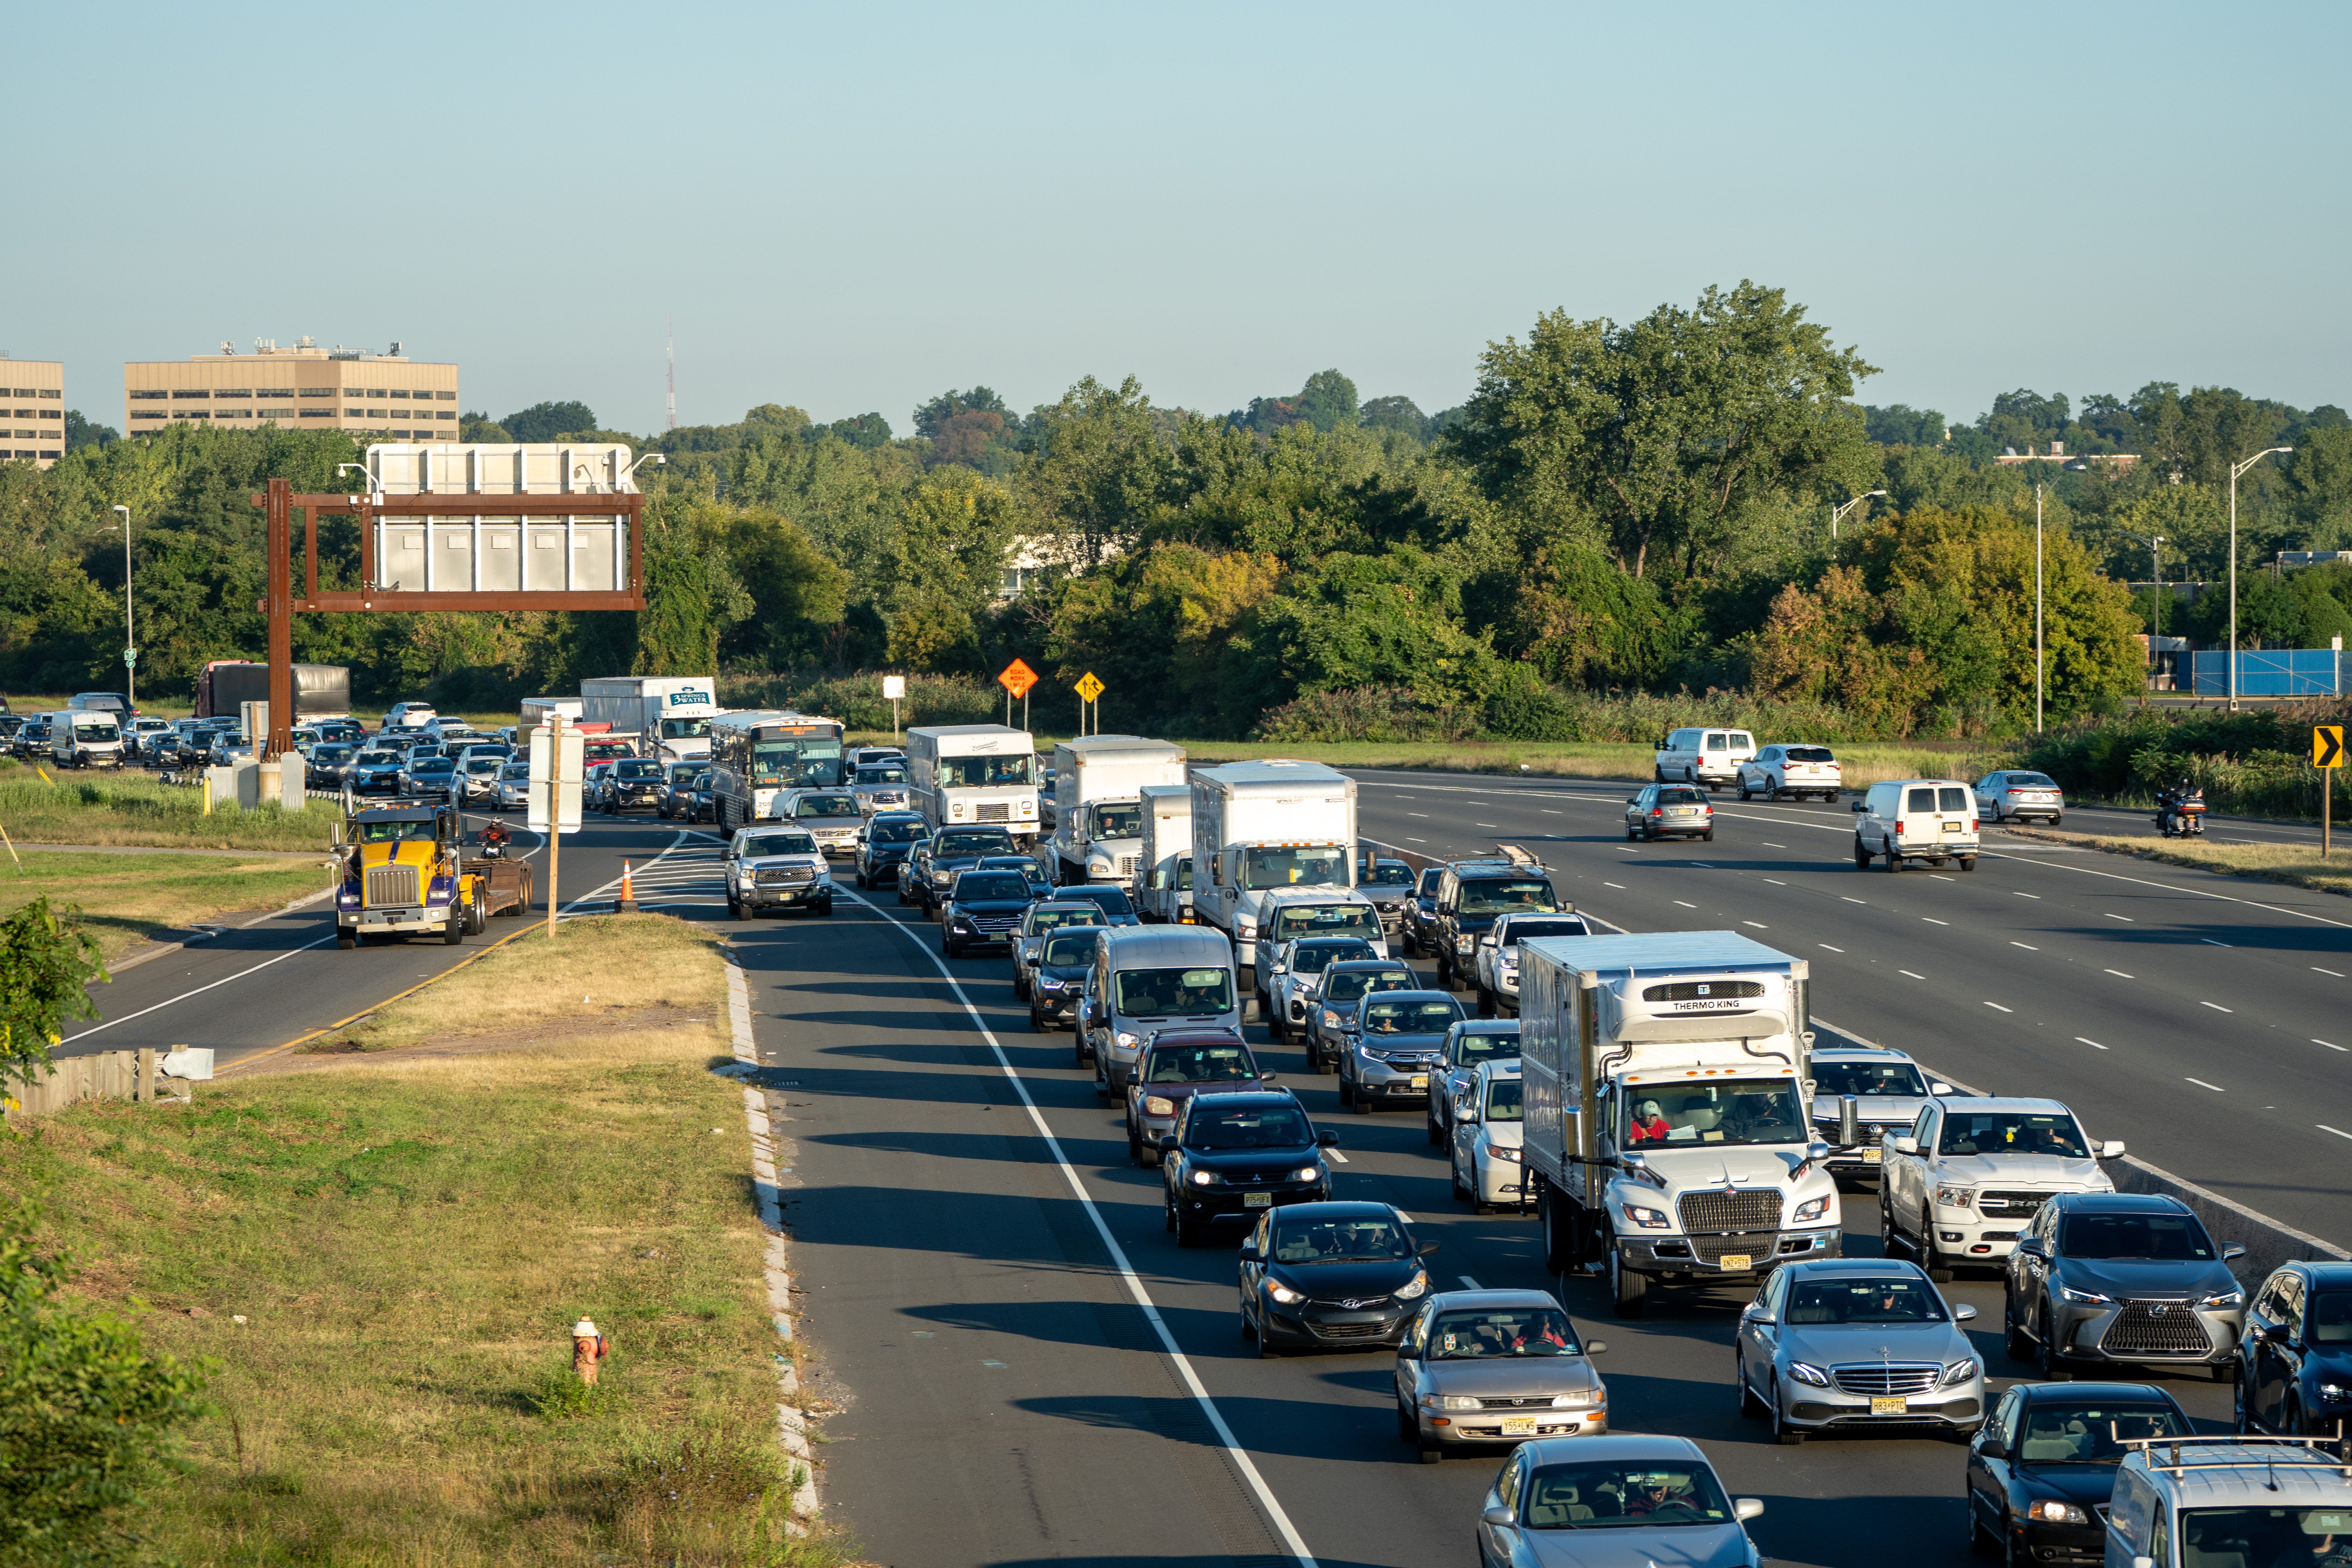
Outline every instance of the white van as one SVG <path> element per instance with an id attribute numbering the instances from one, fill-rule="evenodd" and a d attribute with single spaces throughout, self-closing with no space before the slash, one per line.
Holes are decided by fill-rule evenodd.
<path id="1" fill-rule="evenodd" d="M 1751 733 L 1743 730 L 1717 727 L 1676 729 L 1665 736 L 1655 757 L 1655 782 L 1687 782 L 1711 790 L 1738 784 L 1741 765 L 1754 757 L 1757 748 Z"/>
<path id="2" fill-rule="evenodd" d="M 1108 1100 L 1121 1096 L 1153 1034 L 1170 1028 L 1229 1029 L 1239 1037 L 1243 1020 L 1230 944 L 1222 934 L 1203 928 L 1179 926 L 1105 927 L 1097 935 L 1095 962 L 1085 984 L 1078 1026 L 1080 1039 L 1095 1062 L 1097 1093 Z"/>
<path id="3" fill-rule="evenodd" d="M 1956 861 L 1960 871 L 1973 871 L 1979 848 L 1977 806 L 1969 785 L 1951 779 L 1915 779 L 1874 784 L 1853 808 L 1857 816 L 1853 853 L 1856 868 L 1868 869 L 1874 859 L 1884 856 L 1887 871 L 1899 871 L 1906 861 L 1927 861 L 1940 867 Z"/>
<path id="4" fill-rule="evenodd" d="M 102 710 L 69 710 L 52 714 L 49 732 L 52 759 L 58 767 L 117 767 L 122 763 L 122 742 L 116 713 Z"/>

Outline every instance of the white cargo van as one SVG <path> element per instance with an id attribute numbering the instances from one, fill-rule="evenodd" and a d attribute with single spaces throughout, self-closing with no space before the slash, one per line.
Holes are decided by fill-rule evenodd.
<path id="1" fill-rule="evenodd" d="M 122 742 L 116 712 L 103 710 L 69 710 L 52 714 L 49 731 L 52 758 L 58 767 L 118 767 L 122 763 Z"/>
<path id="2" fill-rule="evenodd" d="M 1948 779 L 1913 779 L 1873 784 L 1853 808 L 1857 816 L 1853 855 L 1857 868 L 1868 869 L 1874 859 L 1884 857 L 1886 871 L 1899 871 L 1906 861 L 1926 861 L 1940 867 L 1956 862 L 1960 871 L 1973 872 L 1979 847 L 1978 812 L 1970 785 Z"/>
<path id="3" fill-rule="evenodd" d="M 1131 897 L 1144 921 L 1163 923 L 1189 922 L 1192 920 L 1192 802 L 1189 784 L 1143 786 L 1139 792 L 1141 837 Z"/>
<path id="4" fill-rule="evenodd" d="M 1129 735 L 1087 735 L 1055 745 L 1053 763 L 1054 828 L 1049 845 L 1040 851 L 1050 879 L 1064 886 L 1095 882 L 1129 884 L 1135 875 L 1141 848 L 1141 791 L 1144 786 L 1182 786 L 1186 778 L 1185 753 L 1181 745 Z"/>
<path id="5" fill-rule="evenodd" d="M 1712 790 L 1737 784 L 1741 767 L 1755 756 L 1757 748 L 1751 732 L 1728 727 L 1698 727 L 1674 730 L 1662 742 L 1654 761 L 1655 782 L 1685 782 Z"/>

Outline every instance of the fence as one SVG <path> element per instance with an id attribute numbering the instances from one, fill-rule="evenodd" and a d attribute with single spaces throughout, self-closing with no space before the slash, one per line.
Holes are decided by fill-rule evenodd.
<path id="1" fill-rule="evenodd" d="M 152 1047 L 100 1052 L 55 1059 L 53 1073 L 37 1072 L 25 1079 L 9 1078 L 0 1094 L 0 1109 L 10 1118 L 49 1114 L 82 1100 L 99 1099 L 156 1100 L 160 1089 L 173 1089 L 174 1098 L 192 1097 L 191 1083 L 212 1078 L 214 1050 L 184 1047 L 163 1054 Z"/>
<path id="2" fill-rule="evenodd" d="M 2281 650 L 2241 650 L 2238 654 L 2237 691 L 2242 696 L 2268 697 L 2296 697 L 2342 694 L 2341 653 L 2331 649 Z M 2226 696 L 2229 690 L 2229 652 L 2222 650 L 2194 653 L 2193 688 L 2199 696 Z"/>

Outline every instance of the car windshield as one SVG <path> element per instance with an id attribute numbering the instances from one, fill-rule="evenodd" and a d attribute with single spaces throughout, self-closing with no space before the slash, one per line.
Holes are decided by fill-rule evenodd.
<path id="1" fill-rule="evenodd" d="M 1927 1089 L 1918 1069 L 1909 1062 L 1853 1062 L 1824 1061 L 1817 1056 L 1813 1060 L 1818 1097 L 1866 1096 L 1925 1097 Z"/>
<path id="2" fill-rule="evenodd" d="M 687 784 L 705 764 L 693 762 L 683 762 L 670 764 L 667 770 L 667 778 L 673 788 Z"/>
<path id="3" fill-rule="evenodd" d="M 480 776 L 497 773 L 503 765 L 503 759 L 496 756 L 467 758 L 464 767 L 469 775 Z"/>
<path id="4" fill-rule="evenodd" d="M 1383 1214 L 1307 1221 L 1293 1220 L 1282 1225 L 1273 1238 L 1274 1261 L 1284 1265 L 1392 1260 L 1412 1258 L 1415 1252 L 1409 1232 Z M 1295 1115 L 1304 1130 L 1305 1117 L 1294 1110 Z"/>
<path id="5" fill-rule="evenodd" d="M 1146 1081 L 1160 1083 L 1254 1080 L 1258 1073 L 1245 1046 L 1184 1045 L 1158 1047 L 1152 1051 Z"/>
<path id="6" fill-rule="evenodd" d="M 455 765 L 453 761 L 445 757 L 435 757 L 419 762 L 411 769 L 412 773 L 419 775 L 440 773 L 455 773 Z"/>
<path id="7" fill-rule="evenodd" d="M 419 821 L 362 821 L 356 825 L 359 842 L 368 844 L 411 842 L 433 842 L 436 837 L 436 824 L 431 820 Z"/>
<path id="8" fill-rule="evenodd" d="M 745 835 L 739 842 L 740 856 L 746 858 L 786 855 L 808 855 L 816 853 L 816 846 L 813 837 L 805 832 L 764 832 Z"/>
<path id="9" fill-rule="evenodd" d="M 530 768 L 527 763 L 509 763 L 502 768 L 499 776 L 501 782 L 528 782 L 530 775 Z"/>
<path id="10" fill-rule="evenodd" d="M 1859 1278 L 1801 1279 L 1791 1285 L 1785 1319 L 1789 1325 L 1868 1325 L 1942 1321 L 1948 1320 L 1940 1298 L 1926 1281 L 1905 1275 Z"/>
<path id="11" fill-rule="evenodd" d="M 396 752 L 384 749 L 372 749 L 359 754 L 358 760 L 359 765 L 397 766 L 401 760 L 401 755 Z"/>
<path id="12" fill-rule="evenodd" d="M 981 900 L 1026 900 L 1029 889 L 1026 881 L 1020 876 L 1003 872 L 974 870 L 966 873 L 957 880 L 953 898 L 960 902 Z"/>
<path id="13" fill-rule="evenodd" d="M 1514 919 L 1506 929 L 1505 941 L 1513 945 L 1531 938 L 1583 936 L 1590 933 L 1580 917 Z"/>
<path id="14" fill-rule="evenodd" d="M 1581 1348 L 1567 1315 L 1556 1308 L 1535 1307 L 1444 1312 L 1429 1327 L 1426 1353 L 1431 1360 L 1481 1359 L 1540 1356 L 1552 1357 L 1577 1355 Z"/>
<path id="15" fill-rule="evenodd" d="M 2016 1462 L 2024 1465 L 2076 1464 L 2118 1465 L 2130 1451 L 2116 1440 L 2189 1435 L 2169 1405 L 2138 1404 L 2077 1405 L 2070 1402 L 2041 1401 L 2027 1409 L 2022 1434 L 2017 1447 Z"/>
<path id="16" fill-rule="evenodd" d="M 2066 1258 L 2168 1261 L 2211 1261 L 2217 1255 L 2203 1226 L 2192 1215 L 2169 1213 L 2126 1214 L 2091 1212 L 2068 1214 L 2062 1221 L 2059 1251 Z"/>
<path id="17" fill-rule="evenodd" d="M 1113 888 L 1070 889 L 1060 896 L 1079 899 L 1097 904 L 1108 918 L 1132 915 L 1132 905 L 1122 891 Z"/>
<path id="18" fill-rule="evenodd" d="M 1517 1059 L 1521 1054 L 1519 1032 L 1515 1025 L 1507 1029 L 1484 1029 L 1465 1028 L 1455 1039 L 1453 1057 L 1457 1063 L 1472 1066 L 1489 1059 Z"/>
<path id="19" fill-rule="evenodd" d="M 1486 1121 L 1522 1121 L 1522 1082 L 1517 1079 L 1497 1079 L 1489 1083 L 1483 1115 Z"/>
<path id="20" fill-rule="evenodd" d="M 1450 998 L 1431 1000 L 1369 1002 L 1363 1009 L 1362 1031 L 1369 1035 L 1442 1034 L 1462 1016 L 1459 1005 Z"/>
<path id="21" fill-rule="evenodd" d="M 949 829 L 940 834 L 932 846 L 934 860 L 946 860 L 967 858 L 976 859 L 987 855 L 1010 852 L 1013 847 L 1009 837 L 1000 829 L 973 830 L 968 829 Z"/>
<path id="22" fill-rule="evenodd" d="M 1241 858 L 1240 885 L 1244 890 L 1297 886 L 1348 886 L 1349 852 L 1340 846 L 1286 847 L 1261 847 L 1248 849 Z"/>
<path id="23" fill-rule="evenodd" d="M 314 756 L 318 761 L 339 763 L 349 760 L 353 755 L 353 749 L 346 744 L 321 744 L 315 749 Z"/>
<path id="24" fill-rule="evenodd" d="M 2006 785 L 2012 788 L 2057 789 L 2058 785 L 2047 775 L 2036 773 L 2012 773 L 2006 775 Z"/>
<path id="25" fill-rule="evenodd" d="M 1104 924 L 1100 910 L 1090 905 L 1085 908 L 1039 909 L 1033 911 L 1029 928 L 1032 934 L 1065 927 L 1098 927 Z"/>
<path id="26" fill-rule="evenodd" d="M 1786 761 L 1798 763 L 1830 763 L 1835 760 L 1832 752 L 1828 748 L 1814 746 L 1790 746 L 1784 748 L 1783 756 Z"/>
<path id="27" fill-rule="evenodd" d="M 1091 962 L 1096 942 L 1095 928 L 1082 928 L 1081 932 L 1054 936 L 1045 943 L 1041 959 L 1045 965 L 1061 967 L 1079 967 Z"/>
<path id="28" fill-rule="evenodd" d="M 2304 1508 L 2273 1506 L 2187 1510 L 2179 1515 L 2179 1562 L 2182 1568 L 2332 1568 L 2352 1560 L 2352 1508 L 2339 1506 Z"/>
<path id="29" fill-rule="evenodd" d="M 895 763 L 857 767 L 854 783 L 861 785 L 904 784 L 908 782 L 906 771 L 903 765 Z"/>
<path id="30" fill-rule="evenodd" d="M 869 843 L 897 844 L 918 842 L 927 835 L 923 825 L 908 822 L 894 822 L 876 821 L 866 829 Z"/>
<path id="31" fill-rule="evenodd" d="M 1732 1510 L 1713 1472 L 1703 1462 L 1694 1461 L 1584 1462 L 1547 1466 L 1534 1470 L 1527 1481 L 1519 1522 L 1529 1530 L 1570 1530 L 1720 1525 L 1733 1521 Z"/>
<path id="32" fill-rule="evenodd" d="M 1294 972 L 1300 973 L 1319 973 L 1333 962 L 1343 962 L 1376 956 L 1368 942 L 1359 941 L 1299 942 L 1292 951 L 1290 963 Z"/>
<path id="33" fill-rule="evenodd" d="M 1213 1100 L 1194 1100 L 1183 1139 L 1186 1147 L 1207 1151 L 1244 1149 L 1298 1148 L 1314 1144 L 1314 1137 L 1304 1112 L 1293 1102 L 1221 1108 Z"/>
<path id="34" fill-rule="evenodd" d="M 1414 875 L 1410 867 L 1401 862 L 1375 862 L 1360 885 L 1385 887 L 1412 887 L 1414 883 Z"/>
<path id="35" fill-rule="evenodd" d="M 1116 1012 L 1130 1017 L 1141 1017 L 1224 1013 L 1234 1006 L 1231 971 L 1222 966 L 1124 970 L 1115 973 Z"/>
<path id="36" fill-rule="evenodd" d="M 2087 1142 L 2070 1113 L 1989 1112 L 1974 1113 L 1948 1110 L 1938 1143 L 1940 1153 L 1962 1155 L 2019 1153 L 2087 1158 Z"/>
<path id="37" fill-rule="evenodd" d="M 659 737 L 666 740 L 700 738 L 708 736 L 711 721 L 709 715 L 692 717 L 662 718 L 658 722 Z"/>
<path id="38" fill-rule="evenodd" d="M 1327 1001 L 1353 1002 L 1374 991 L 1410 989 L 1414 984 L 1413 977 L 1403 970 L 1391 971 L 1341 971 L 1327 973 L 1323 984 L 1323 995 Z"/>
<path id="39" fill-rule="evenodd" d="M 1702 1084 L 1663 1083 L 1639 1086 L 1627 1090 L 1627 1145 L 1634 1148 L 1645 1143 L 1769 1144 L 1801 1142 L 1807 1135 L 1800 1113 L 1797 1085 L 1786 1079 L 1724 1080 Z"/>
<path id="40" fill-rule="evenodd" d="M 976 756 L 940 758 L 936 766 L 938 781 L 941 786 L 963 788 L 1034 784 L 1034 757 L 1018 754 L 994 757 Z"/>
<path id="41" fill-rule="evenodd" d="M 1354 903 L 1325 905 L 1287 905 L 1277 908 L 1266 939 L 1276 944 L 1304 936 L 1354 936 L 1369 942 L 1379 935 L 1381 929 L 1379 912 L 1368 904 Z"/>
<path id="42" fill-rule="evenodd" d="M 862 816 L 854 796 L 846 795 L 803 795 L 793 804 L 793 815 L 797 818 L 824 818 L 827 819 L 856 818 Z"/>
<path id="43" fill-rule="evenodd" d="M 1543 878 L 1520 878 L 1465 879 L 1459 884 L 1456 910 L 1461 914 L 1480 915 L 1524 911 L 1549 913 L 1558 910 L 1558 898 L 1549 881 Z"/>
<path id="44" fill-rule="evenodd" d="M 630 779 L 659 779 L 663 774 L 663 766 L 658 763 L 643 760 L 632 760 L 616 763 L 614 772 L 616 777 Z"/>
<path id="45" fill-rule="evenodd" d="M 1141 807 L 1137 802 L 1098 803 L 1092 809 L 1091 838 L 1101 840 L 1134 838 L 1140 837 Z"/>

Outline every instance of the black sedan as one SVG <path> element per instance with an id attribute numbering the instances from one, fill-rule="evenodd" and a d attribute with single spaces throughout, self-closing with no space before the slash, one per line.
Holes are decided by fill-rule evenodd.
<path id="1" fill-rule="evenodd" d="M 2327 1436 L 2352 1418 L 2352 1264 L 2295 1260 L 2273 1272 L 2256 1294 L 2240 1341 L 2237 1379 L 2236 1430 L 2241 1433 Z"/>
<path id="2" fill-rule="evenodd" d="M 1981 1554 L 2003 1556 L 2010 1563 L 2093 1568 L 2105 1561 L 2105 1512 L 2121 1460 L 2130 1452 L 2117 1439 L 2190 1435 L 2194 1429 L 2181 1407 L 2164 1391 L 2144 1384 L 2067 1382 L 2013 1385 L 1971 1443 L 1965 1483 L 1970 1542 Z"/>
<path id="3" fill-rule="evenodd" d="M 1411 1316 L 1431 1287 L 1421 1259 L 1437 1249 L 1436 1242 L 1417 1243 L 1403 1214 L 1385 1203 L 1318 1202 L 1292 1206 L 1266 1215 L 1240 1250 L 1240 1297 L 1243 1335 L 1256 1340 L 1261 1359 L 1283 1346 L 1333 1347 L 1356 1350 L 1392 1349 L 1401 1342 Z M 1212 1108 L 1230 1106 L 1237 1096 L 1193 1103 Z"/>
<path id="4" fill-rule="evenodd" d="M 1318 1151 L 1337 1144 L 1336 1133 L 1315 1131 L 1294 1096 L 1284 1090 L 1188 1099 L 1174 1131 L 1157 1140 L 1162 1157 L 1164 1224 L 1182 1247 L 1193 1246 L 1211 1225 L 1249 1223 L 1265 1208 L 1320 1202 L 1329 1195 L 1329 1172 Z"/>
<path id="5" fill-rule="evenodd" d="M 1031 901 L 1028 882 L 1015 870 L 973 868 L 959 874 L 944 902 L 940 920 L 942 951 L 948 957 L 959 957 L 971 946 L 1013 942 L 1018 926 Z"/>
<path id="6" fill-rule="evenodd" d="M 877 811 L 867 822 L 853 858 L 855 880 L 860 889 L 873 889 L 887 881 L 897 883 L 916 847 L 929 833 L 922 816 L 912 812 Z"/>
<path id="7" fill-rule="evenodd" d="M 899 902 L 916 904 L 929 913 L 937 914 L 957 876 L 989 855 L 1010 855 L 1017 848 L 1007 829 L 992 826 L 974 827 L 948 827 L 915 847 L 898 886 Z"/>

